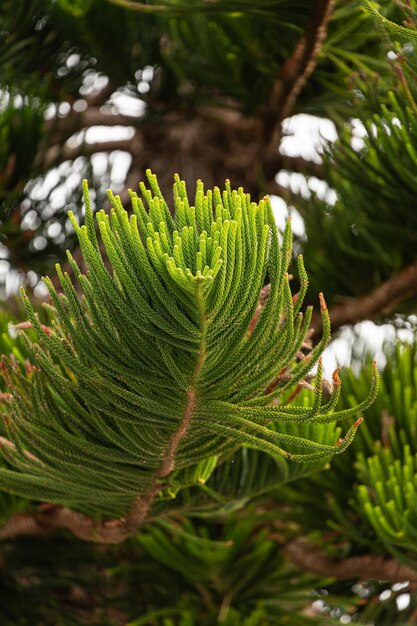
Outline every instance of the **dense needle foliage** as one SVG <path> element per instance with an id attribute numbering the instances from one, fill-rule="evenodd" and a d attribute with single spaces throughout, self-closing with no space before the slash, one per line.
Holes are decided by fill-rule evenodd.
<path id="1" fill-rule="evenodd" d="M 27 346 L 32 365 L 24 375 L 16 364 L 4 362 L 4 375 L 13 396 L 7 397 L 6 439 L 1 446 L 2 456 L 12 467 L 0 469 L 1 488 L 19 495 L 57 503 L 94 515 L 121 516 L 138 497 L 147 509 L 170 489 L 207 481 L 216 466 L 242 445 L 296 462 L 315 461 L 343 452 L 351 442 L 359 422 L 353 424 L 342 439 L 324 443 L 270 426 L 281 422 L 323 424 L 355 416 L 375 399 L 377 379 L 375 367 L 369 396 L 356 407 L 333 413 L 341 390 L 337 375 L 329 398 L 323 399 L 320 355 L 329 338 L 329 318 L 322 298 L 323 338 L 306 358 L 303 348 L 311 318 L 311 306 L 304 315 L 300 310 L 308 283 L 301 256 L 298 263 L 302 286 L 296 298 L 292 297 L 287 269 L 291 258 L 291 230 L 288 222 L 281 247 L 268 197 L 256 204 L 241 190 L 205 190 L 198 181 L 193 205 L 189 203 L 184 183 L 177 178 L 174 187 L 175 218 L 171 215 L 153 174 L 147 173 L 151 190 L 139 185 L 148 208 L 134 191 L 131 195 L 133 212 L 130 216 L 111 192 L 112 213 L 98 212 L 97 223 L 105 253 L 112 270 L 105 268 L 85 182 L 86 224 L 80 227 L 70 214 L 88 270 L 84 275 L 68 255 L 83 294 L 82 302 L 68 276 L 57 266 L 63 294 L 59 297 L 50 279 L 44 279 L 51 295 L 50 326 L 41 325 L 27 296 L 23 296 L 29 320 L 38 333 L 39 343 L 28 341 Z M 286 405 L 285 400 L 318 361 L 313 406 Z M 270 285 L 266 301 L 256 316 L 258 301 L 267 276 Z"/>

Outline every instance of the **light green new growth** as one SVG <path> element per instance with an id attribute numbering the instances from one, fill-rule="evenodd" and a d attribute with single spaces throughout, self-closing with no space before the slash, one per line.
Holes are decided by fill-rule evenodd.
<path id="1" fill-rule="evenodd" d="M 351 442 L 360 419 L 351 426 L 342 440 L 329 445 L 280 431 L 280 422 L 323 423 L 354 417 L 375 399 L 378 375 L 375 367 L 369 397 L 358 406 L 334 413 L 341 386 L 335 375 L 332 396 L 323 400 L 321 354 L 329 338 L 331 323 L 322 297 L 323 338 L 306 359 L 303 351 L 312 311 L 300 312 L 308 281 L 301 256 L 298 261 L 301 288 L 297 298 L 292 296 L 288 273 L 292 242 L 289 222 L 280 243 L 268 197 L 255 204 L 242 189 L 205 190 L 198 180 L 193 204 L 188 199 L 184 182 L 176 177 L 174 187 L 175 218 L 171 215 L 153 174 L 147 172 L 150 189 L 139 185 L 144 201 L 131 191 L 132 213 L 129 217 L 118 197 L 109 192 L 111 212 L 98 211 L 95 224 L 85 181 L 85 225 L 79 226 L 71 213 L 70 219 L 77 234 L 87 270 L 83 275 L 68 252 L 68 257 L 83 294 L 81 300 L 68 275 L 56 265 L 63 293 L 58 295 L 50 279 L 44 279 L 51 296 L 50 328 L 41 325 L 27 296 L 23 293 L 27 315 L 38 335 L 38 343 L 26 339 L 33 366 L 28 374 L 5 360 L 2 371 L 14 398 L 5 405 L 7 439 L 2 440 L 0 451 L 7 465 L 0 468 L 0 489 L 34 499 L 53 502 L 92 515 L 121 516 L 135 508 L 137 518 L 142 520 L 153 504 L 170 490 L 177 494 L 180 471 L 188 469 L 187 480 L 203 486 L 214 470 L 235 450 L 245 446 L 294 461 L 313 461 L 341 453 Z M 291 393 L 318 362 L 313 406 L 286 404 Z M 257 304 L 266 279 L 270 284 L 270 292 L 262 308 Z M 96 235 L 96 222 L 102 241 Z"/>
<path id="2" fill-rule="evenodd" d="M 380 5 L 372 0 L 362 0 L 362 2 L 367 11 L 375 18 L 377 24 L 381 29 L 386 31 L 393 36 L 398 36 L 413 41 L 417 41 L 417 32 L 415 29 L 407 28 L 388 19 L 379 11 Z M 409 8 L 404 2 L 404 8 L 411 9 L 411 5 Z"/>

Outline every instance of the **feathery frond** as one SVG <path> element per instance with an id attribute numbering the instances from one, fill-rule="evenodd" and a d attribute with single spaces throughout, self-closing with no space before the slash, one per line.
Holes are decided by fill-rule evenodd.
<path id="1" fill-rule="evenodd" d="M 98 240 L 87 188 L 84 183 L 86 218 L 82 227 L 70 213 L 88 271 L 84 276 L 68 254 L 84 296 L 81 301 L 68 275 L 56 266 L 63 293 L 59 296 L 50 279 L 45 279 L 52 300 L 50 328 L 42 327 L 26 294 L 22 294 L 28 317 L 38 335 L 38 342 L 27 341 L 27 349 L 38 370 L 27 379 L 18 368 L 7 367 L 4 375 L 14 397 L 6 406 L 5 427 L 11 444 L 1 446 L 1 454 L 13 469 L 0 468 L 0 488 L 35 499 L 54 502 L 93 515 L 122 516 L 135 501 L 144 513 L 171 487 L 175 490 L 177 473 L 212 459 L 207 478 L 218 463 L 242 446 L 260 450 L 272 456 L 298 462 L 315 462 L 343 452 L 351 442 L 361 419 L 355 422 L 340 441 L 320 442 L 280 429 L 278 424 L 321 424 L 354 417 L 374 400 L 378 383 L 375 367 L 369 396 L 357 406 L 333 413 L 341 382 L 336 377 L 334 392 L 328 403 L 322 400 L 322 370 L 320 356 L 329 338 L 330 326 L 324 299 L 320 297 L 324 332 L 322 339 L 306 358 L 303 347 L 312 311 L 300 312 L 304 287 L 296 300 L 292 297 L 287 270 L 291 257 L 291 230 L 288 222 L 281 246 L 268 197 L 256 205 L 242 189 L 205 190 L 198 180 L 194 202 L 190 204 L 183 181 L 176 177 L 174 187 L 175 219 L 171 215 L 154 176 L 148 171 L 149 189 L 140 184 L 143 199 L 131 191 L 133 212 L 129 217 L 118 197 L 109 192 L 112 209 L 109 215 L 102 210 L 95 216 L 102 243 Z M 318 364 L 312 407 L 286 405 L 286 399 L 314 365 Z M 266 276 L 270 283 L 270 293 L 254 324 L 253 320 Z M 108 271 L 101 252 L 101 244 L 113 271 Z M 300 256 L 300 276 L 307 280 Z M 201 474 L 192 470 L 197 485 Z"/>

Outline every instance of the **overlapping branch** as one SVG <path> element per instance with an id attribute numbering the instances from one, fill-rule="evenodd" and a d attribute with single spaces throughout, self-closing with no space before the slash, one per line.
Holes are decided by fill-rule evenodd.
<path id="1" fill-rule="evenodd" d="M 334 0 L 316 0 L 307 26 L 292 55 L 283 65 L 271 92 L 265 113 L 266 130 L 270 136 L 270 145 L 276 149 L 280 142 L 281 132 L 281 123 L 283 119 L 291 114 L 296 100 L 303 87 L 315 68 L 318 56 L 327 33 L 327 28 L 334 6 Z"/>
<path id="2" fill-rule="evenodd" d="M 339 304 L 334 305 L 329 311 L 333 332 L 345 325 L 352 325 L 364 320 L 372 320 L 380 318 L 391 313 L 398 305 L 412 297 L 417 296 L 417 262 L 407 267 L 400 272 L 392 276 L 378 287 L 372 292 L 363 296 L 346 300 Z M 312 324 L 315 329 L 316 338 L 321 332 L 321 322 L 319 316 L 313 314 L 313 319 Z"/>
<path id="3" fill-rule="evenodd" d="M 369 554 L 345 558 L 341 560 L 333 559 L 322 553 L 319 549 L 303 539 L 296 539 L 283 547 L 283 553 L 290 562 L 305 571 L 321 576 L 334 578 L 338 580 L 347 580 L 351 579 L 364 580 L 378 579 L 395 583 L 409 581 L 411 586 L 415 588 L 417 584 L 417 572 L 395 559 L 388 559 L 375 554 Z"/>

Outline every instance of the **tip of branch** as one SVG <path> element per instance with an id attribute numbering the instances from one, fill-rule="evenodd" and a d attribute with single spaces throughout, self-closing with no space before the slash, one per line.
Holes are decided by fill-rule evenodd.
<path id="1" fill-rule="evenodd" d="M 364 418 L 362 417 L 360 417 L 355 421 L 354 426 L 356 429 L 364 420 Z"/>
<path id="2" fill-rule="evenodd" d="M 16 450 L 16 446 L 9 440 L 1 436 L 0 437 L 0 447 L 4 447 L 12 450 Z"/>
<path id="3" fill-rule="evenodd" d="M 325 301 L 324 296 L 322 292 L 320 292 L 319 295 L 320 307 L 321 311 L 327 311 L 327 305 Z"/>

